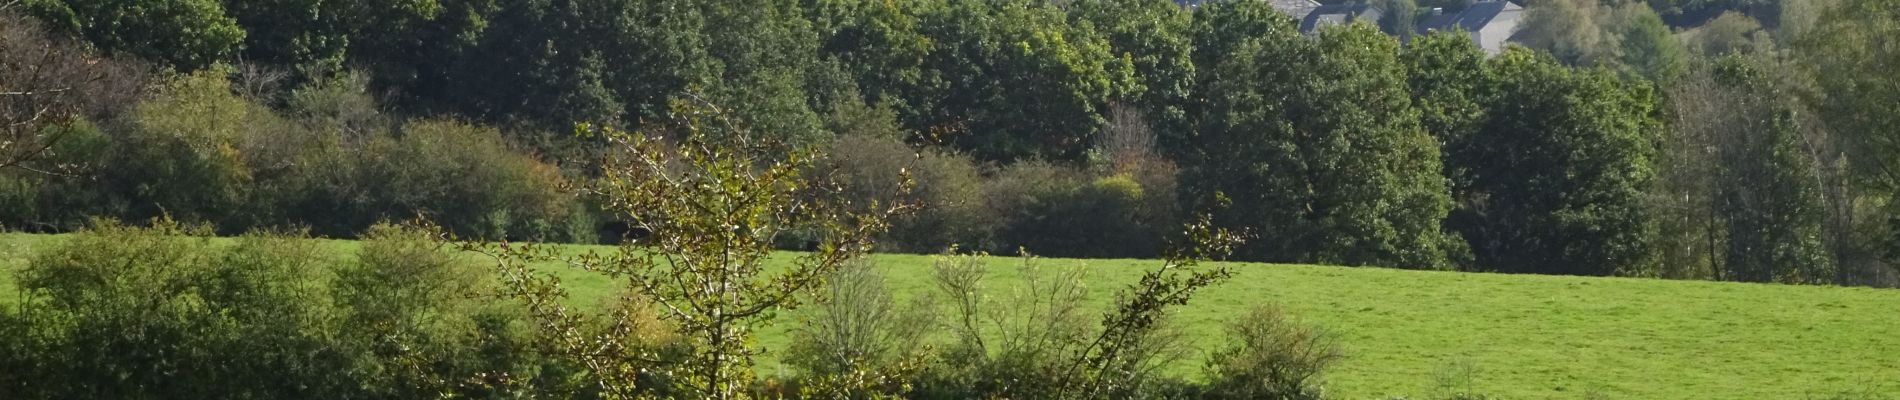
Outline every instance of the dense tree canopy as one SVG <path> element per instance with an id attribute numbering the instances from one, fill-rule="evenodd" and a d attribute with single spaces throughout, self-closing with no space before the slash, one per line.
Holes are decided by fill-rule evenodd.
<path id="1" fill-rule="evenodd" d="M 947 82 L 943 91 L 934 95 L 936 105 L 915 120 L 913 126 L 950 135 L 950 141 L 982 158 L 1005 160 L 1036 158 L 1076 159 L 1088 148 L 1090 136 L 1104 125 L 1103 112 L 1110 98 L 1134 91 L 1135 83 L 1128 59 L 1112 57 L 1112 47 L 1087 24 L 1069 24 L 1063 10 L 1052 5 L 1026 0 L 999 1 L 957 0 L 940 11 L 925 16 L 924 31 L 939 41 L 939 47 L 931 53 L 928 66 Z"/>
<path id="2" fill-rule="evenodd" d="M 1237 203 L 1223 221 L 1261 230 L 1261 236 L 1246 253 L 1257 259 L 1286 262 L 1313 262 L 1434 268 L 1447 261 L 1438 225 L 1450 207 L 1435 141 L 1421 127 L 1411 102 L 1396 42 L 1366 25 L 1326 29 L 1315 42 L 1285 29 L 1244 43 L 1237 55 L 1220 66 L 1220 80 L 1211 84 L 1212 102 L 1190 178 L 1201 194 L 1224 192 Z"/>
<path id="3" fill-rule="evenodd" d="M 1657 129 L 1653 94 L 1644 88 L 1628 86 L 1604 70 L 1569 70 L 1550 57 L 1516 49 L 1491 61 L 1492 74 L 1498 78 L 1495 94 L 1490 97 L 1486 121 L 1470 140 L 1471 148 L 1446 161 L 1471 174 L 1463 185 L 1477 198 L 1467 220 L 1454 222 L 1471 245 L 1480 265 L 1511 271 L 1598 275 L 1642 273 L 1653 264 L 1654 223 L 1640 200 L 1653 179 L 1651 134 Z"/>
<path id="4" fill-rule="evenodd" d="M 109 52 L 123 53 L 155 61 L 186 71 L 196 70 L 226 60 L 238 50 L 247 34 L 216 0 L 34 0 L 26 7 L 52 25 L 79 34 L 95 45 Z"/>

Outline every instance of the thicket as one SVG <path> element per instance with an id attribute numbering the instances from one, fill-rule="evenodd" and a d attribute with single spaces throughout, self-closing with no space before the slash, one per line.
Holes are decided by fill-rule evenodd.
<path id="1" fill-rule="evenodd" d="M 384 218 L 430 217 L 462 237 L 596 242 L 640 233 L 563 188 L 583 187 L 603 176 L 599 160 L 612 146 L 597 136 L 574 135 L 576 123 L 635 131 L 668 121 L 673 103 L 686 97 L 724 105 L 759 128 L 746 133 L 837 156 L 807 173 L 834 175 L 855 205 L 903 200 L 928 204 L 877 236 L 889 249 L 928 254 L 950 248 L 1082 257 L 1155 257 L 1187 213 L 1226 195 L 1233 203 L 1216 220 L 1262 235 L 1236 255 L 1243 260 L 1546 273 L 1893 284 L 1892 55 L 1877 39 L 1893 30 L 1888 0 L 1664 1 L 1532 0 L 1515 42 L 1530 49 L 1487 56 L 1461 35 L 1407 29 L 1434 6 L 1457 10 L 1467 2 L 1391 0 L 1382 25 L 1298 33 L 1296 23 L 1264 2 L 1209 2 L 1188 8 L 1167 0 L 1059 1 L 494 1 L 260 2 L 206 1 L 19 0 L 5 4 L 5 160 L 0 160 L 0 225 L 69 232 L 93 215 L 140 220 L 163 214 L 210 224 L 227 235 L 262 227 L 307 227 L 314 235 L 349 236 Z M 1747 84 L 1748 91 L 1788 98 L 1786 128 L 1774 143 L 1713 153 L 1694 149 L 1717 116 L 1746 115 L 1760 104 L 1699 103 L 1715 61 L 1732 53 L 1755 60 L 1774 85 Z M 1815 194 L 1824 210 L 1816 226 L 1811 193 L 1755 201 L 1739 176 L 1776 176 Z M 1710 221 L 1799 221 L 1800 230 L 1712 232 Z M 909 170 L 919 186 L 903 198 L 890 197 L 871 177 Z M 1766 272 L 1731 275 L 1709 260 L 1736 258 Z M 818 241 L 794 231 L 777 244 L 800 249 Z"/>
<path id="2" fill-rule="evenodd" d="M 59 167 L 54 172 L 7 171 L 1 203 L 10 205 L 0 224 L 38 231 L 66 231 L 83 227 L 91 217 L 102 216 L 140 220 L 164 216 L 211 225 L 217 232 L 231 234 L 266 228 L 307 228 L 314 234 L 336 237 L 354 236 L 380 220 L 424 217 L 441 221 L 448 230 L 468 236 L 593 242 L 599 239 L 588 208 L 560 189 L 568 181 L 562 170 L 527 154 L 496 129 L 447 119 L 400 120 L 379 110 L 359 76 L 333 77 L 290 92 L 288 107 L 281 112 L 234 92 L 226 71 L 215 69 L 174 78 L 154 89 L 150 96 L 92 120 L 81 116 L 65 126 L 47 126 L 60 131 L 48 153 L 36 162 Z"/>
<path id="3" fill-rule="evenodd" d="M 36 250 L 20 269 L 8 271 L 21 296 L 0 309 L 0 350 L 0 396 L 25 399 L 70 397 L 155 398 L 196 397 L 241 398 L 327 397 L 350 398 L 413 398 L 443 395 L 474 397 L 506 396 L 533 388 L 552 391 L 580 385 L 560 380 L 563 364 L 528 351 L 535 341 L 518 305 L 500 298 L 492 269 L 448 248 L 426 231 L 381 225 L 369 229 L 355 254 L 339 255 L 299 232 L 246 234 L 227 244 L 213 243 L 210 228 L 160 219 L 142 228 L 104 220 L 54 245 Z"/>

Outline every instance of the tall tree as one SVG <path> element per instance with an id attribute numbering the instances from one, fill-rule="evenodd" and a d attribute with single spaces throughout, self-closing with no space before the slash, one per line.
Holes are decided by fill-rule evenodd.
<path id="1" fill-rule="evenodd" d="M 1835 278 L 1833 260 L 1828 256 L 1822 230 L 1825 214 L 1816 165 L 1803 136 L 1796 109 L 1787 103 L 1789 97 L 1770 76 L 1741 58 L 1731 57 L 1717 64 L 1714 81 L 1730 89 L 1724 98 L 1737 104 L 1723 111 L 1726 117 L 1739 119 L 1732 128 L 1716 131 L 1720 165 L 1717 209 L 1727 221 L 1726 264 L 1722 279 L 1761 282 L 1815 283 L 1830 282 Z"/>
<path id="2" fill-rule="evenodd" d="M 1726 12 L 1738 12 L 1763 21 L 1775 21 L 1780 19 L 1784 7 L 1788 4 L 1804 3 L 1817 0 L 1796 1 L 1786 0 L 1648 0 L 1648 4 L 1663 15 L 1673 26 L 1684 27 L 1699 26 Z"/>
<path id="3" fill-rule="evenodd" d="M 1209 96 L 1210 86 L 1223 79 L 1223 71 L 1216 67 L 1238 53 L 1242 46 L 1248 42 L 1265 38 L 1278 38 L 1297 30 L 1297 21 L 1270 6 L 1267 2 L 1251 1 L 1218 1 L 1205 3 L 1194 9 L 1190 32 L 1193 45 L 1190 62 L 1197 67 L 1193 79 L 1193 94 L 1186 110 L 1190 123 L 1196 128 L 1182 132 L 1160 131 L 1160 143 L 1193 143 L 1203 140 L 1198 133 L 1204 121 L 1213 116 Z M 1178 159 L 1190 158 L 1191 149 L 1179 145 L 1163 147 Z"/>
<path id="4" fill-rule="evenodd" d="M 1641 200 L 1653 179 L 1651 134 L 1656 128 L 1654 98 L 1645 87 L 1627 85 L 1605 70 L 1571 70 L 1550 57 L 1518 48 L 1491 60 L 1491 71 L 1497 78 L 1496 94 L 1487 98 L 1488 118 L 1471 139 L 1469 150 L 1447 161 L 1470 173 L 1464 185 L 1478 201 L 1470 207 L 1469 219 L 1456 224 L 1473 249 L 1479 265 L 1501 271 L 1588 275 L 1645 274 L 1653 265 L 1654 222 Z"/>
<path id="5" fill-rule="evenodd" d="M 525 122 L 547 130 L 565 131 L 581 120 L 628 126 L 663 117 L 670 101 L 690 90 L 751 116 L 758 130 L 803 143 L 814 143 L 822 130 L 806 85 L 817 71 L 818 43 L 809 23 L 791 1 L 752 2 L 669 0 L 641 1 L 587 0 L 501 0 L 480 40 L 455 63 L 456 77 L 444 90 L 447 107 L 492 120 Z"/>
<path id="6" fill-rule="evenodd" d="M 1826 11 L 1798 42 L 1796 52 L 1818 82 L 1815 100 L 1847 160 L 1855 190 L 1863 193 L 1865 203 L 1889 205 L 1881 211 L 1888 215 L 1884 229 L 1869 229 L 1877 233 L 1870 244 L 1891 263 L 1900 260 L 1900 218 L 1893 218 L 1895 198 L 1900 198 L 1900 163 L 1893 156 L 1900 152 L 1900 116 L 1900 81 L 1891 78 L 1900 72 L 1900 48 L 1894 47 L 1892 38 L 1900 37 L 1900 0 L 1834 0 L 1835 7 Z"/>
<path id="7" fill-rule="evenodd" d="M 1685 51 L 1680 41 L 1675 38 L 1660 16 L 1652 8 L 1640 3 L 1627 3 L 1613 8 L 1607 29 L 1618 38 L 1617 58 L 1618 64 L 1625 73 L 1640 76 L 1652 81 L 1668 81 L 1681 74 L 1684 67 Z"/>
<path id="8" fill-rule="evenodd" d="M 1456 158 L 1470 146 L 1472 138 L 1485 121 L 1486 111 L 1485 101 L 1492 84 L 1485 53 L 1465 35 L 1454 32 L 1435 32 L 1415 39 L 1401 57 L 1406 66 L 1409 86 L 1424 129 L 1438 140 L 1444 158 L 1448 160 Z M 1446 165 L 1446 175 L 1452 177 L 1454 193 L 1462 191 L 1457 185 L 1468 180 L 1462 165 Z"/>
<path id="9" fill-rule="evenodd" d="M 1326 28 L 1315 41 L 1289 30 L 1245 42 L 1237 54 L 1219 67 L 1219 80 L 1211 83 L 1210 110 L 1188 181 L 1197 197 L 1225 192 L 1236 206 L 1219 216 L 1227 223 L 1259 229 L 1261 237 L 1241 253 L 1254 260 L 1427 268 L 1446 267 L 1445 238 L 1439 227 L 1450 207 L 1436 141 L 1420 126 L 1398 55 L 1398 42 L 1366 25 Z"/>
<path id="10" fill-rule="evenodd" d="M 1377 3 L 1384 12 L 1379 23 L 1380 27 L 1387 33 L 1399 37 L 1405 41 L 1409 41 L 1416 31 L 1416 21 L 1420 14 L 1420 7 L 1416 0 L 1381 0 Z"/>
<path id="11" fill-rule="evenodd" d="M 1473 174 L 1470 166 L 1452 161 L 1470 159 L 1474 138 L 1487 120 L 1487 101 L 1494 84 L 1484 50 L 1463 34 L 1455 32 L 1434 32 L 1414 39 L 1401 56 L 1408 72 L 1408 84 L 1423 128 L 1437 140 L 1444 173 L 1448 177 L 1453 209 L 1445 221 L 1448 230 L 1455 221 L 1467 219 L 1481 199 L 1472 189 Z M 1474 264 L 1465 241 L 1453 234 L 1447 253 L 1460 269 L 1480 269 Z"/>
<path id="12" fill-rule="evenodd" d="M 851 78 L 856 89 L 866 104 L 884 106 L 914 121 L 916 116 L 927 114 L 935 105 L 933 94 L 941 92 L 946 83 L 937 72 L 927 68 L 928 58 L 938 45 L 938 41 L 922 32 L 922 16 L 932 11 L 937 2 L 920 0 L 888 1 L 844 0 L 818 0 L 807 2 L 806 13 L 817 32 L 822 57 L 841 63 Z"/>
<path id="13" fill-rule="evenodd" d="M 217 0 L 38 0 L 27 3 L 26 8 L 53 26 L 76 33 L 106 52 L 130 54 L 183 71 L 193 71 L 226 60 L 238 50 L 246 35 Z"/>
<path id="14" fill-rule="evenodd" d="M 930 67 L 948 83 L 928 114 L 913 116 L 912 127 L 951 134 L 951 141 L 983 160 L 1011 160 L 1031 158 L 1078 159 L 1088 149 L 1090 136 L 1104 126 L 1106 103 L 1113 97 L 1132 90 L 1134 83 L 1128 60 L 1113 57 L 1108 42 L 1089 26 L 1068 24 L 1066 12 L 1047 3 L 1023 0 L 994 1 L 956 0 L 943 10 L 927 15 L 924 25 L 927 35 L 938 41 L 939 47 L 930 54 Z"/>
<path id="15" fill-rule="evenodd" d="M 1110 0 L 1074 3 L 1071 12 L 1077 23 L 1090 23 L 1106 37 L 1114 56 L 1132 61 L 1134 78 L 1139 87 L 1122 96 L 1151 121 L 1153 128 L 1167 133 L 1167 137 L 1175 139 L 1190 128 L 1185 108 L 1193 93 L 1193 78 L 1196 68 L 1191 57 L 1193 42 L 1189 32 L 1192 16 L 1187 10 L 1170 0 Z M 1160 144 L 1171 149 L 1181 144 L 1177 141 Z"/>
<path id="16" fill-rule="evenodd" d="M 423 23 L 433 19 L 443 10 L 443 4 L 437 0 L 365 1 L 361 0 L 326 1 L 316 0 L 225 0 L 223 5 L 237 22 L 251 33 L 246 39 L 244 53 L 247 59 L 269 63 L 298 65 L 318 64 L 330 69 L 339 69 L 352 49 L 400 43 Z"/>

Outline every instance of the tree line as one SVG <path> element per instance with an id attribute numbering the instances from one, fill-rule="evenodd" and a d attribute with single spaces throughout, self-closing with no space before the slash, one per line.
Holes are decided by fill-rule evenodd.
<path id="1" fill-rule="evenodd" d="M 575 124 L 635 130 L 665 120 L 684 99 L 721 104 L 756 128 L 745 134 L 831 153 L 812 173 L 839 177 L 858 204 L 919 200 L 925 209 L 896 219 L 880 239 L 887 250 L 934 252 L 947 247 L 1066 256 L 1158 257 L 1185 216 L 1210 209 L 1216 223 L 1258 233 L 1235 254 L 1245 260 L 1463 270 L 1845 284 L 1892 284 L 1895 249 L 1889 141 L 1895 56 L 1878 43 L 1898 6 L 1888 0 L 1812 2 L 1530 1 L 1518 48 L 1490 57 L 1457 32 L 1413 36 L 1394 24 L 1332 26 L 1310 35 L 1265 2 L 1223 1 L 1185 8 L 1167 0 L 1041 1 L 764 1 L 416 0 L 385 2 L 32 0 L 7 4 L 3 49 L 9 141 L 9 159 L 0 181 L 0 224 L 21 229 L 72 231 L 98 215 L 139 220 L 161 215 L 209 223 L 225 234 L 272 226 L 301 226 L 323 236 L 353 236 L 380 220 L 427 216 L 469 237 L 595 242 L 635 233 L 596 200 L 561 189 L 600 180 L 606 138 L 575 134 Z M 913 172 L 918 188 L 897 198 L 875 178 L 899 169 Z M 821 240 L 792 232 L 778 245 L 803 248 Z M 1416 10 L 1464 5 L 1454 0 L 1388 8 Z"/>

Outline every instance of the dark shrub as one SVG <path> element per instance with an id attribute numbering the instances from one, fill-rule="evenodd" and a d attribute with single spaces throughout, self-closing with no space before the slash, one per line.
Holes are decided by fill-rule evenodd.
<path id="1" fill-rule="evenodd" d="M 1155 197 L 1170 197 L 1170 193 L 1149 191 L 1131 174 L 1116 174 L 1090 180 L 1084 172 L 1041 162 L 1025 162 L 1010 166 L 991 182 L 989 189 L 992 210 L 1006 217 L 999 233 L 1000 242 L 1009 249 L 1024 248 L 1034 253 L 1058 257 L 1152 257 L 1158 253 L 1161 235 L 1155 224 L 1170 219 L 1169 211 L 1156 211 L 1151 205 L 1172 203 Z"/>
<path id="2" fill-rule="evenodd" d="M 988 213 L 984 203 L 981 181 L 973 161 L 967 156 L 936 149 L 915 150 L 894 137 L 850 134 L 837 137 L 830 150 L 832 162 L 828 169 L 846 188 L 845 196 L 852 202 L 867 207 L 873 202 L 885 206 L 900 200 L 917 202 L 924 206 L 919 212 L 893 219 L 891 228 L 880 241 L 880 247 L 900 252 L 927 253 L 940 251 L 951 246 L 980 247 L 987 243 L 996 220 Z M 900 172 L 907 169 L 914 175 L 915 187 L 908 198 L 896 198 L 898 186 L 894 181 Z"/>

